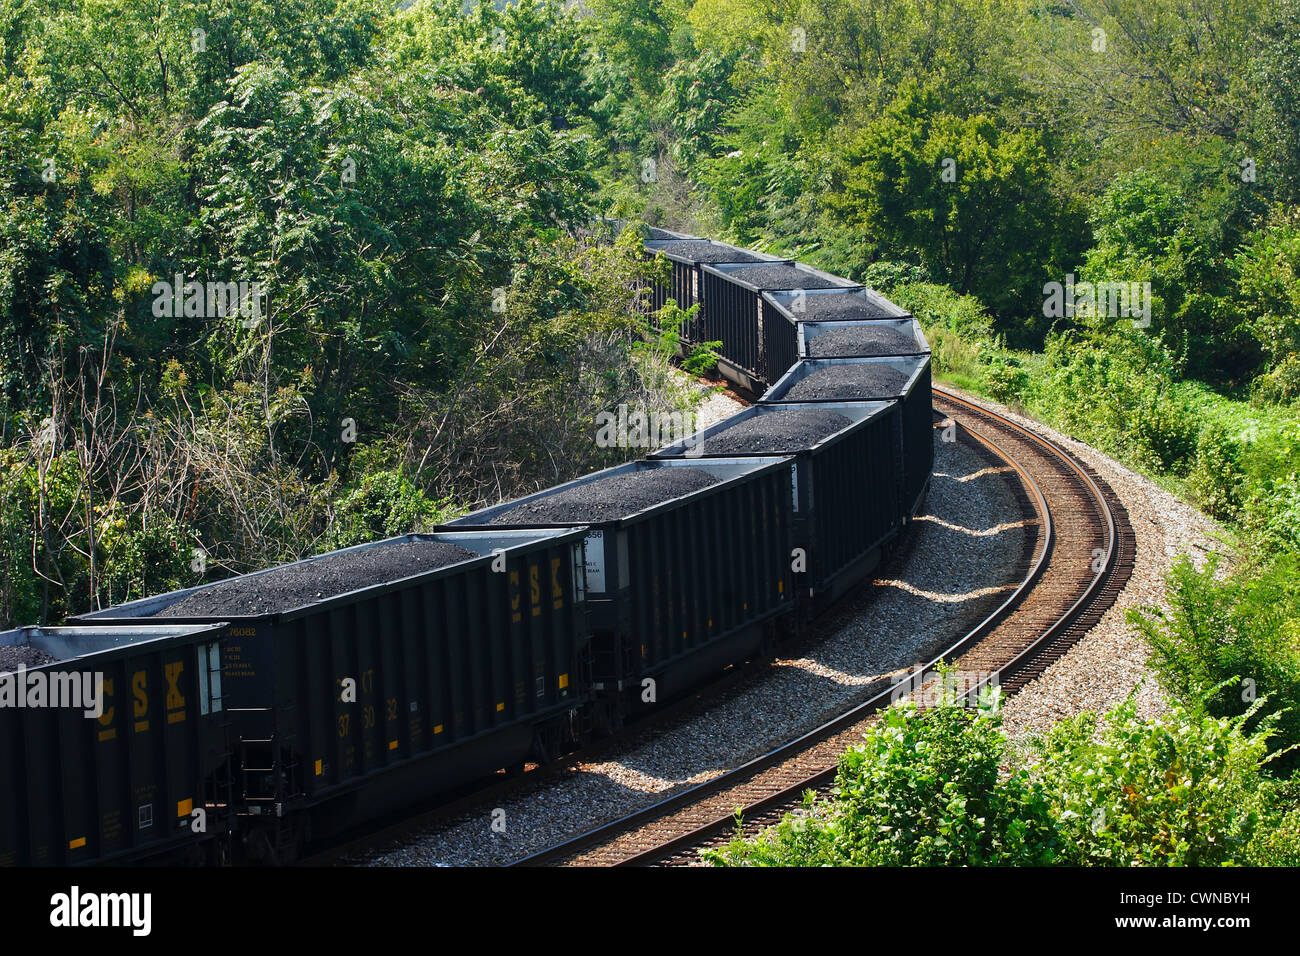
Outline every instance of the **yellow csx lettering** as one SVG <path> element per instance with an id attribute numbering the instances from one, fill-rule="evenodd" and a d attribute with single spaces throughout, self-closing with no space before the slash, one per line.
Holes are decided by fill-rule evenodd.
<path id="1" fill-rule="evenodd" d="M 559 577 L 561 565 L 561 558 L 551 558 L 551 580 L 552 586 L 553 608 L 558 610 L 563 604 L 563 591 Z"/>
<path id="2" fill-rule="evenodd" d="M 147 690 L 147 676 L 145 671 L 137 671 L 132 675 L 133 703 L 133 714 L 136 719 L 144 718 L 147 714 L 148 705 Z"/>
<path id="3" fill-rule="evenodd" d="M 180 681 L 184 668 L 184 662 L 177 661 L 164 665 L 164 675 L 167 681 L 166 708 L 168 712 L 167 723 L 176 723 L 185 720 L 185 714 L 184 710 L 186 702 L 180 688 Z"/>
<path id="4" fill-rule="evenodd" d="M 509 583 L 510 602 L 512 613 L 512 621 L 517 622 L 521 621 L 520 606 L 520 582 L 518 570 L 511 570 L 508 577 Z"/>
<path id="5" fill-rule="evenodd" d="M 98 722 L 103 726 L 108 727 L 112 724 L 115 712 L 115 707 L 107 702 L 113 695 L 114 685 L 113 680 L 109 678 L 105 678 L 103 682 L 102 689 L 104 700 L 104 705 L 103 710 L 98 718 Z"/>
<path id="6" fill-rule="evenodd" d="M 541 599 L 540 576 L 540 569 L 538 565 L 530 565 L 530 593 L 532 612 L 534 616 L 540 615 L 541 611 L 540 605 Z"/>

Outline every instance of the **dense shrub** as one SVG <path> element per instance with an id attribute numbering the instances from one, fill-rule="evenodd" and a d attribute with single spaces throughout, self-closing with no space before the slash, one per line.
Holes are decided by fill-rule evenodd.
<path id="1" fill-rule="evenodd" d="M 1255 384 L 1262 396 L 1272 401 L 1292 401 L 1300 397 L 1300 214 L 1279 207 L 1261 229 L 1249 235 L 1232 263 L 1232 270 L 1237 280 L 1236 300 L 1245 326 L 1256 339 L 1268 360 L 1268 369 Z"/>
<path id="2" fill-rule="evenodd" d="M 1243 487 L 1246 477 L 1242 464 L 1242 451 L 1240 443 L 1223 421 L 1211 420 L 1204 425 L 1197 440 L 1195 457 L 1190 476 L 1190 483 L 1197 502 L 1207 513 L 1224 521 L 1237 518 L 1241 507 Z"/>
<path id="3" fill-rule="evenodd" d="M 911 312 L 921 325 L 931 347 L 934 373 L 946 377 L 963 387 L 979 387 L 982 377 L 981 358 L 992 346 L 990 341 L 993 334 L 992 319 L 978 299 L 971 295 L 959 295 L 947 286 L 928 282 L 906 281 L 898 285 L 882 285 L 881 289 L 897 304 Z M 898 269 L 899 276 L 910 277 L 910 272 Z"/>
<path id="4" fill-rule="evenodd" d="M 411 480 L 399 471 L 380 471 L 366 476 L 339 500 L 330 536 L 333 548 L 340 548 L 402 534 L 430 531 L 444 516 L 440 508 L 445 502 L 437 503 L 429 500 Z"/>
<path id="5" fill-rule="evenodd" d="M 1300 639 L 1300 566 L 1294 556 L 1286 556 L 1252 576 L 1243 574 L 1220 580 L 1217 560 L 1211 558 L 1199 571 L 1186 557 L 1175 563 L 1168 580 L 1169 611 L 1150 609 L 1129 611 L 1129 618 L 1152 649 L 1151 663 L 1162 683 L 1177 699 L 1214 717 L 1241 717 L 1259 708 L 1257 721 L 1270 714 L 1277 720 L 1279 745 L 1285 747 L 1300 743 Z M 1296 754 L 1287 754 L 1277 764 L 1285 772 L 1297 763 Z"/>
<path id="6" fill-rule="evenodd" d="M 1020 359 L 1002 350 L 986 352 L 980 378 L 985 392 L 997 401 L 1006 403 L 1019 401 L 1027 389 L 1030 381 L 1029 373 Z"/>
<path id="7" fill-rule="evenodd" d="M 138 517 L 126 522 L 106 522 L 100 542 L 104 557 L 100 587 L 103 604 L 110 605 L 197 584 L 198 567 L 193 531 L 182 524 L 160 517 L 141 527 Z"/>
<path id="8" fill-rule="evenodd" d="M 1143 866 L 1206 866 L 1248 862 L 1248 846 L 1258 833 L 1267 802 L 1261 769 L 1268 756 L 1267 726 L 1252 735 L 1243 728 L 1245 717 L 1217 718 L 1176 707 L 1161 717 L 1143 720 L 1130 700 L 1107 715 L 1103 724 L 1092 713 L 1059 722 L 1052 728 L 1032 760 L 1033 776 L 1051 795 L 1052 813 L 1060 836 L 1058 862 L 1070 865 Z"/>
<path id="9" fill-rule="evenodd" d="M 830 799 L 807 798 L 802 809 L 751 839 L 739 838 L 704 857 L 723 866 L 964 865 L 1014 865 L 1037 864 L 1125 866 L 1217 865 L 1246 862 L 1284 864 L 1296 858 L 1294 799 L 1268 782 L 1261 771 L 1269 756 L 1270 717 L 1252 733 L 1243 726 L 1249 717 L 1218 718 L 1177 707 L 1157 719 L 1140 719 L 1131 700 L 1099 720 L 1093 713 L 1060 722 L 1020 760 L 1009 752 L 996 715 L 947 703 L 919 714 L 911 702 L 890 709 L 867 734 L 865 742 L 844 754 Z"/>
<path id="10" fill-rule="evenodd" d="M 1201 419 L 1183 394 L 1174 357 L 1155 340 L 1140 331 L 1119 329 L 1107 332 L 1061 334 L 1048 338 L 1043 373 L 1032 382 L 1031 406 L 1054 425 L 1117 456 L 1148 468 L 1183 474 L 1192 466 Z"/>
<path id="11" fill-rule="evenodd" d="M 753 841 L 738 840 L 707 858 L 723 865 L 1026 865 L 1051 863 L 1060 852 L 1045 793 L 1021 770 L 1000 781 L 998 768 L 1006 746 L 996 716 L 977 710 L 945 705 L 924 714 L 911 703 L 891 708 L 867 734 L 864 744 L 848 750 L 841 759 L 832 802 L 806 805 L 805 814 L 786 818 L 778 828 Z"/>

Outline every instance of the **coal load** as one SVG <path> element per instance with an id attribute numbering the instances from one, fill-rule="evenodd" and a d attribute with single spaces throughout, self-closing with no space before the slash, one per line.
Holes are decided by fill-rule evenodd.
<path id="1" fill-rule="evenodd" d="M 719 480 L 702 469 L 686 467 L 665 467 L 622 473 L 584 483 L 554 494 L 509 509 L 489 521 L 494 525 L 558 523 L 562 524 L 613 521 L 715 484 Z"/>
<path id="2" fill-rule="evenodd" d="M 806 290 L 834 288 L 843 284 L 799 269 L 792 265 L 780 263 L 756 265 L 730 271 L 728 277 L 745 282 L 758 289 L 775 290 L 800 289 Z"/>
<path id="3" fill-rule="evenodd" d="M 899 397 L 909 379 L 906 374 L 886 364 L 877 362 L 858 362 L 827 366 L 816 370 L 804 378 L 794 383 L 782 397 L 791 400 L 867 400 Z"/>
<path id="4" fill-rule="evenodd" d="M 768 454 L 786 454 L 804 450 L 851 424 L 851 419 L 829 410 L 800 409 L 777 411 L 755 415 L 704 440 L 703 444 L 704 452 L 712 456 L 761 453 Z"/>
<path id="5" fill-rule="evenodd" d="M 20 667 L 32 668 L 54 662 L 55 657 L 29 645 L 0 645 L 0 673 L 13 671 Z"/>
<path id="6" fill-rule="evenodd" d="M 823 331 L 808 339 L 807 352 L 810 357 L 837 357 L 905 354 L 916 350 L 916 341 L 912 334 L 891 326 L 866 326 L 852 325 Z"/>
<path id="7" fill-rule="evenodd" d="M 232 578 L 209 586 L 186 597 L 157 613 L 156 617 L 258 616 L 286 611 L 370 586 L 400 579 L 478 557 L 476 553 L 455 545 L 433 541 L 404 541 L 336 554 L 273 569 L 258 575 Z"/>
<path id="8" fill-rule="evenodd" d="M 812 322 L 821 321 L 860 320 L 896 317 L 860 294 L 847 293 L 832 293 L 803 297 L 803 310 L 794 313 L 799 320 Z"/>
<path id="9" fill-rule="evenodd" d="M 651 240 L 672 240 L 678 238 L 670 231 L 654 227 L 647 227 L 647 238 Z"/>
<path id="10" fill-rule="evenodd" d="M 663 251 L 693 262 L 714 263 L 741 262 L 759 262 L 764 261 L 760 256 L 724 245 L 717 245 L 705 240 L 683 240 L 674 242 L 672 246 L 664 248 Z"/>

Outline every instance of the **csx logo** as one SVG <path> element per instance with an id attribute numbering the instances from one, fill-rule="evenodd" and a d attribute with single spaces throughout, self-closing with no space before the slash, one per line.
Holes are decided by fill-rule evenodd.
<path id="1" fill-rule="evenodd" d="M 541 566 L 535 564 L 528 567 L 530 604 L 532 616 L 540 616 L 542 611 L 542 599 Z M 511 570 L 508 576 L 509 584 L 510 604 L 512 612 L 512 621 L 516 623 L 522 621 L 521 604 L 522 596 L 520 584 L 520 576 L 518 570 Z M 557 568 L 553 570 L 553 583 L 554 575 L 558 570 Z M 556 594 L 560 593 L 557 588 Z"/>
<path id="2" fill-rule="evenodd" d="M 183 722 L 186 718 L 186 699 L 182 691 L 184 661 L 164 663 L 163 673 L 166 683 L 165 706 L 168 724 Z M 148 731 L 149 691 L 147 670 L 140 670 L 132 673 L 130 678 L 131 708 L 135 732 L 140 733 Z M 113 700 L 115 689 L 113 679 L 106 678 L 103 682 L 103 710 L 97 720 L 104 729 L 98 734 L 101 742 L 116 738 L 116 730 L 113 726 L 116 710 Z"/>

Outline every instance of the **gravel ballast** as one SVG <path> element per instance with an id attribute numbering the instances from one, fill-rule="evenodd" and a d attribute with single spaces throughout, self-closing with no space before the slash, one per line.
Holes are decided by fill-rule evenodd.
<path id="1" fill-rule="evenodd" d="M 728 263 L 732 262 L 755 263 L 764 261 L 759 255 L 723 245 L 716 245 L 705 240 L 676 240 L 671 247 L 664 247 L 661 251 L 695 262 L 708 263 Z"/>
<path id="2" fill-rule="evenodd" d="M 776 397 L 777 400 L 861 400 L 898 397 L 908 382 L 908 375 L 887 364 L 876 362 L 840 364 L 822 367 L 793 383 L 783 395 Z"/>
<path id="3" fill-rule="evenodd" d="M 917 350 L 915 336 L 897 328 L 886 325 L 874 326 L 850 326 L 822 331 L 807 340 L 807 350 L 809 357 L 835 357 L 903 354 Z"/>
<path id="4" fill-rule="evenodd" d="M 650 507 L 703 489 L 717 483 L 718 479 L 703 469 L 688 467 L 662 467 L 622 473 L 583 483 L 566 490 L 511 508 L 491 519 L 491 525 L 597 522 L 617 520 Z"/>
<path id="5" fill-rule="evenodd" d="M 255 616 L 286 611 L 373 585 L 403 578 L 478 557 L 476 553 L 453 544 L 431 541 L 404 541 L 321 558 L 277 568 L 256 576 L 242 576 L 219 582 L 186 597 L 157 613 L 156 617 L 187 617 L 221 615 Z"/>
<path id="6" fill-rule="evenodd" d="M 842 284 L 799 269 L 792 265 L 780 263 L 749 266 L 728 271 L 728 278 L 739 280 L 763 290 L 776 290 L 799 289 L 807 290 L 835 288 Z"/>
<path id="7" fill-rule="evenodd" d="M 704 440 L 702 444 L 706 455 L 765 454 L 785 454 L 805 450 L 824 438 L 850 425 L 852 420 L 835 412 L 818 409 L 801 409 L 797 410 L 781 410 L 753 416 Z"/>
<path id="8" fill-rule="evenodd" d="M 795 314 L 797 319 L 810 322 L 888 318 L 898 317 L 893 313 L 888 312 L 860 294 L 849 292 L 839 292 L 805 296 L 803 300 L 803 310 Z"/>
<path id="9" fill-rule="evenodd" d="M 0 673 L 14 671 L 20 666 L 31 668 L 50 663 L 56 661 L 55 657 L 29 645 L 0 645 Z"/>

